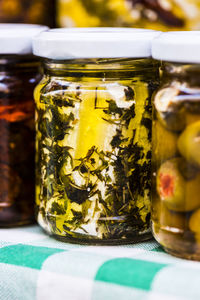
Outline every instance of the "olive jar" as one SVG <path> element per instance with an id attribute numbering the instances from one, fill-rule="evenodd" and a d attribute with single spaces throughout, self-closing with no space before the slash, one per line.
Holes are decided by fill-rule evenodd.
<path id="1" fill-rule="evenodd" d="M 126 29 L 101 28 L 63 29 L 51 30 L 41 34 L 33 42 L 34 54 L 43 58 L 44 76 L 35 90 L 36 112 L 36 202 L 38 213 L 37 217 L 39 223 L 48 233 L 61 240 L 82 243 L 97 243 L 101 244 L 134 242 L 147 239 L 151 236 L 149 227 L 150 213 L 151 123 L 151 96 L 158 83 L 158 63 L 151 59 L 151 41 L 158 33 L 154 31 Z"/>
<path id="2" fill-rule="evenodd" d="M 32 223 L 34 219 L 34 172 L 34 142 L 35 138 L 34 121 L 34 107 L 33 92 L 34 88 L 41 78 L 39 71 L 39 60 L 32 55 L 32 43 L 31 39 L 40 32 L 47 29 L 47 27 L 32 25 L 8 24 L 0 24 L 0 227 L 5 227 L 22 225 Z"/>
<path id="3" fill-rule="evenodd" d="M 152 134 L 153 152 L 152 162 L 153 174 L 153 202 L 152 209 L 153 233 L 155 238 L 164 248 L 168 252 L 177 256 L 189 259 L 200 260 L 200 32 L 175 32 L 173 33 L 166 33 L 155 39 L 153 43 L 153 56 L 155 59 L 162 60 L 162 76 L 161 85 L 155 96 L 153 107 L 153 130 Z"/>

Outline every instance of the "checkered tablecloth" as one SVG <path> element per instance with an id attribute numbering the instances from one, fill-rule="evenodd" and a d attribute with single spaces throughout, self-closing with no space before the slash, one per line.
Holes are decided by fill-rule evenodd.
<path id="1" fill-rule="evenodd" d="M 11 229 L 0 229 L 0 300 L 178 300 L 183 299 L 194 300 L 192 299 L 200 300 L 200 263 L 183 260 L 173 257 L 165 253 L 158 244 L 154 241 L 127 246 L 81 246 L 59 242 L 44 234 L 42 230 L 37 226 L 30 226 L 30 227 Z"/>

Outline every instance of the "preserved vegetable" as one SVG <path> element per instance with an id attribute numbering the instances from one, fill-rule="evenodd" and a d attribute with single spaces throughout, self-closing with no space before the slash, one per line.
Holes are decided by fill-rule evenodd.
<path id="1" fill-rule="evenodd" d="M 200 162 L 199 158 L 200 144 L 199 136 L 200 132 L 200 85 L 199 76 L 200 70 L 198 65 L 192 65 L 169 63 L 164 63 L 164 77 L 170 73 L 172 77 L 170 82 L 165 82 L 155 96 L 154 105 L 153 136 L 153 176 L 154 180 L 153 205 L 153 211 L 152 215 L 153 223 L 153 229 L 155 237 L 165 248 L 169 252 L 175 255 L 192 259 L 200 259 L 199 229 L 200 227 Z"/>

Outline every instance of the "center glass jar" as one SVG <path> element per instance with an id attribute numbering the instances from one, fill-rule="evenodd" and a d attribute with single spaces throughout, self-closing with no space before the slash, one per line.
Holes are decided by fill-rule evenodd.
<path id="1" fill-rule="evenodd" d="M 153 57 L 162 60 L 162 78 L 161 85 L 155 96 L 154 102 L 153 125 L 153 155 L 152 159 L 153 171 L 153 202 L 152 209 L 153 233 L 156 239 L 164 248 L 168 252 L 174 255 L 185 258 L 190 259 L 200 260 L 200 32 L 177 32 L 175 33 L 166 33 L 155 39 L 153 43 Z"/>
<path id="2" fill-rule="evenodd" d="M 37 132 L 36 145 L 36 200 L 39 224 L 49 233 L 62 240 L 83 243 L 123 243 L 144 240 L 150 237 L 150 186 L 151 150 L 151 96 L 158 83 L 158 65 L 150 57 L 150 45 L 157 32 L 149 31 L 115 29 L 72 29 L 50 31 L 40 35 L 34 42 L 34 54 L 43 57 L 44 77 L 35 91 L 36 111 L 36 128 Z"/>

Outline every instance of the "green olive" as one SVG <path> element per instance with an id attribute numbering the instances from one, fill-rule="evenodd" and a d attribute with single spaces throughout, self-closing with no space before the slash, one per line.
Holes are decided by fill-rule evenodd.
<path id="1" fill-rule="evenodd" d="M 162 124 L 158 121 L 154 121 L 153 124 L 152 138 L 153 156 L 153 161 L 155 161 L 159 163 L 163 162 L 166 160 L 175 156 L 177 152 L 177 136 L 176 134 L 165 129 Z"/>
<path id="2" fill-rule="evenodd" d="M 179 92 L 178 88 L 172 87 L 167 87 L 169 88 L 164 88 L 162 89 L 156 94 L 154 102 L 158 118 L 165 128 L 172 131 L 180 131 L 184 129 L 185 125 L 185 119 L 184 115 L 185 113 L 185 109 L 182 103 L 183 102 L 178 101 L 178 96 Z"/>
<path id="3" fill-rule="evenodd" d="M 188 112 L 185 114 L 186 120 L 186 122 L 187 126 L 200 120 L 200 114 L 193 114 Z"/>
<path id="4" fill-rule="evenodd" d="M 187 220 L 184 214 L 182 213 L 170 211 L 163 202 L 160 202 L 160 203 L 159 222 L 162 227 L 164 226 L 181 229 L 185 229 L 187 226 Z"/>
<path id="5" fill-rule="evenodd" d="M 185 180 L 184 176 L 180 173 L 180 165 L 182 161 L 180 158 L 176 158 L 169 160 L 162 164 L 158 172 L 157 177 L 157 191 L 160 198 L 165 204 L 169 210 L 177 212 L 184 212 L 191 211 L 199 207 L 200 207 L 200 174 L 197 174 L 193 179 L 189 180 Z"/>
<path id="6" fill-rule="evenodd" d="M 200 120 L 187 126 L 186 128 L 180 136 L 178 140 L 178 147 L 179 151 L 186 160 L 192 164 L 196 165 L 196 166 L 200 167 Z"/>
<path id="7" fill-rule="evenodd" d="M 199 233 L 200 235 L 200 209 L 196 209 L 198 210 L 194 211 L 189 220 L 189 229 L 195 233 Z"/>

